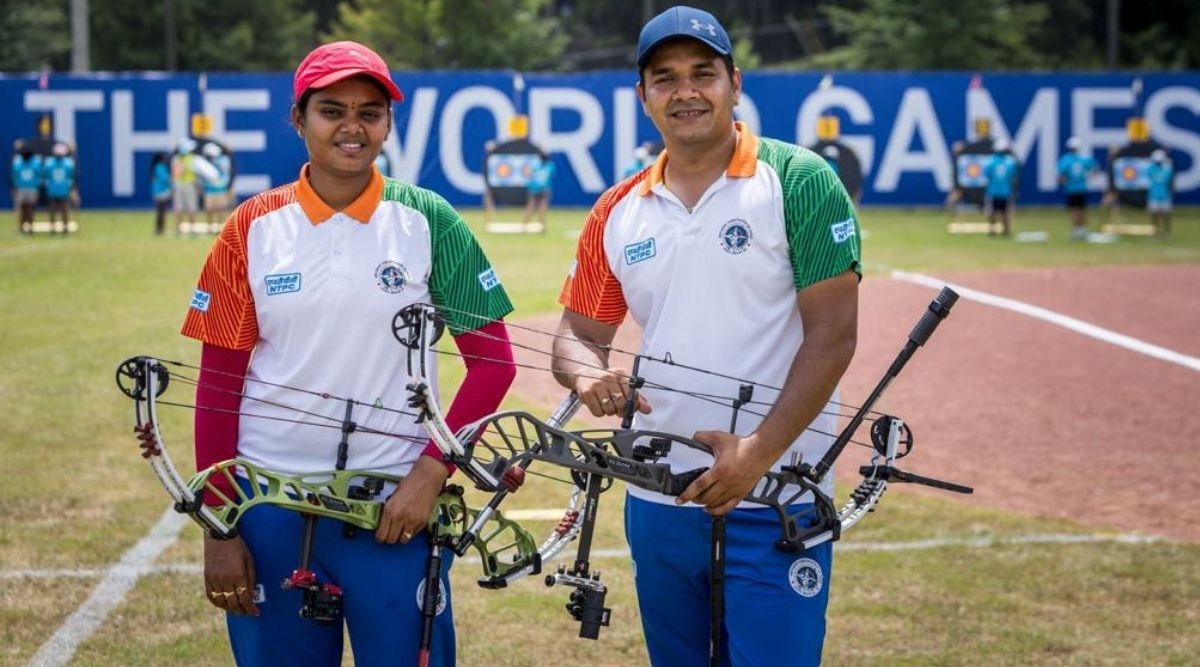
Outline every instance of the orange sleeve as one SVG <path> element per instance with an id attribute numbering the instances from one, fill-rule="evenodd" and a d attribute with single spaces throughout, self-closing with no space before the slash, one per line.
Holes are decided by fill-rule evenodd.
<path id="1" fill-rule="evenodd" d="M 559 299 L 560 304 L 577 313 L 604 323 L 616 326 L 621 324 L 627 312 L 627 306 L 620 283 L 612 272 L 604 246 L 604 239 L 607 222 L 614 206 L 619 202 L 645 177 L 643 173 L 619 183 L 604 193 L 593 207 L 582 229 L 577 248 L 575 263 L 564 284 Z"/>
<path id="2" fill-rule="evenodd" d="M 234 210 L 211 248 L 188 309 L 182 331 L 183 335 L 214 345 L 235 350 L 249 351 L 253 349 L 258 339 L 255 305 L 248 280 L 246 239 L 250 225 L 262 212 L 258 199 L 251 199 Z"/>

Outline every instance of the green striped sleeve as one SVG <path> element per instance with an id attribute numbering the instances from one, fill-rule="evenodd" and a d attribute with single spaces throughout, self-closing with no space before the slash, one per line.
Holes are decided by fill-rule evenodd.
<path id="1" fill-rule="evenodd" d="M 861 276 L 861 237 L 857 217 L 851 199 L 835 173 L 822 157 L 807 149 L 771 139 L 761 139 L 759 159 L 774 168 L 779 175 L 784 205 L 784 221 L 789 243 L 795 286 L 797 290 L 841 274 L 847 270 L 853 270 Z"/>
<path id="2" fill-rule="evenodd" d="M 478 329 L 512 312 L 513 307 L 496 273 L 466 223 L 444 198 L 430 191 L 388 178 L 385 186 L 384 199 L 398 201 L 421 212 L 429 223 L 432 253 L 429 287 L 434 305 L 446 307 L 443 313 L 452 335 Z"/>

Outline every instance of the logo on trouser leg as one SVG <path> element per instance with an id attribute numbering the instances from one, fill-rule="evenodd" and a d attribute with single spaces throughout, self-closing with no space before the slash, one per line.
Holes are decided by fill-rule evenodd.
<path id="1" fill-rule="evenodd" d="M 447 582 L 439 580 L 439 588 L 437 596 L 436 610 L 435 614 L 440 616 L 446 607 L 447 599 L 445 593 Z M 416 593 L 416 601 L 418 609 L 423 609 L 425 594 L 425 580 L 423 579 L 418 585 Z"/>
<path id="2" fill-rule="evenodd" d="M 814 560 L 810 558 L 802 558 L 795 561 L 790 567 L 788 575 L 790 585 L 796 593 L 803 597 L 810 598 L 816 596 L 821 592 L 823 584 L 823 575 L 820 565 Z"/>

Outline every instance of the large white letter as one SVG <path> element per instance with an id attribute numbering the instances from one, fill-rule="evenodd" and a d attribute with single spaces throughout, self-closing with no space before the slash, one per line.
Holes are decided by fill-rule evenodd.
<path id="1" fill-rule="evenodd" d="M 923 171 L 931 173 L 939 190 L 948 191 L 952 185 L 951 158 L 928 92 L 925 88 L 909 88 L 905 93 L 883 156 L 874 188 L 881 192 L 895 191 L 902 172 Z M 915 133 L 920 133 L 923 149 L 919 151 L 910 150 Z"/>
<path id="2" fill-rule="evenodd" d="M 1171 125 L 1168 120 L 1168 111 L 1173 108 L 1181 107 L 1187 109 L 1194 115 L 1200 115 L 1200 91 L 1188 86 L 1173 86 L 1158 90 L 1148 98 L 1145 107 L 1145 115 L 1150 132 L 1154 139 L 1172 149 L 1189 153 L 1191 165 L 1186 172 L 1178 172 L 1175 178 L 1175 189 L 1180 192 L 1192 190 L 1200 185 L 1200 136 L 1194 133 Z"/>
<path id="3" fill-rule="evenodd" d="M 231 110 L 248 110 L 257 111 L 270 109 L 270 98 L 269 91 L 262 89 L 248 89 L 244 90 L 212 90 L 205 92 L 202 101 L 204 112 L 211 120 L 211 135 L 226 144 L 233 151 L 261 152 L 267 148 L 266 133 L 260 130 L 250 130 L 230 131 L 226 130 L 226 113 Z M 253 174 L 238 172 L 233 185 L 236 194 L 253 194 L 271 188 L 270 176 L 266 174 Z"/>
<path id="4" fill-rule="evenodd" d="M 1077 88 L 1072 91 L 1072 121 L 1071 134 L 1081 140 L 1083 154 L 1092 153 L 1096 147 L 1105 149 L 1125 144 L 1127 140 L 1126 131 L 1123 127 L 1102 129 L 1094 127 L 1094 109 L 1099 108 L 1131 108 L 1134 102 L 1133 93 L 1127 88 Z"/>
<path id="5" fill-rule="evenodd" d="M 167 129 L 163 131 L 134 131 L 133 94 L 130 90 L 115 90 L 112 94 L 112 162 L 113 194 L 117 196 L 131 196 L 135 193 L 134 153 L 141 151 L 164 151 L 171 150 L 175 142 L 187 136 L 189 115 L 188 92 L 184 90 L 172 90 L 167 93 Z"/>
<path id="6" fill-rule="evenodd" d="M 515 109 L 507 94 L 487 86 L 471 86 L 459 90 L 449 98 L 442 112 L 439 130 L 440 156 L 443 171 L 450 185 L 468 194 L 482 194 L 484 187 L 483 175 L 465 165 L 462 147 L 463 124 L 468 111 L 477 108 L 486 109 L 492 115 L 495 126 L 494 136 L 503 136 L 510 120 L 515 114 Z M 410 156 L 413 149 L 409 146 Z"/>
<path id="7" fill-rule="evenodd" d="M 613 125 L 614 129 L 613 146 L 613 182 L 618 181 L 622 174 L 625 164 L 630 161 L 637 144 L 637 115 L 640 109 L 640 103 L 633 88 L 622 87 L 614 89 L 613 98 Z"/>
<path id="8" fill-rule="evenodd" d="M 602 133 L 604 121 L 603 109 L 594 96 L 583 90 L 572 88 L 551 88 L 543 87 L 531 89 L 529 96 L 531 141 L 548 153 L 561 152 L 566 156 L 584 192 L 599 193 L 605 189 L 605 183 L 589 150 L 596 144 Z M 580 116 L 580 125 L 578 129 L 567 132 L 555 132 L 551 126 L 551 117 L 554 109 L 566 109 L 574 111 Z"/>
<path id="9" fill-rule="evenodd" d="M 1058 190 L 1057 160 L 1059 155 L 1058 108 L 1059 103 L 1058 90 L 1051 88 L 1040 88 L 1031 101 L 1025 115 L 1020 122 L 1016 136 L 1012 141 L 1012 149 L 1019 163 L 1027 165 L 1034 141 L 1039 147 L 1036 163 L 1038 190 L 1045 192 Z M 1011 135 L 999 113 L 989 92 L 985 89 L 979 88 L 969 92 L 967 98 L 967 119 L 971 123 L 980 118 L 989 118 L 993 138 L 1010 139 Z"/>
<path id="10" fill-rule="evenodd" d="M 79 111 L 100 111 L 104 108 L 103 94 L 99 91 L 55 91 L 31 90 L 25 92 L 24 103 L 26 111 L 51 111 L 55 138 L 66 142 L 74 146 L 78 146 L 75 128 L 75 113 Z"/>
<path id="11" fill-rule="evenodd" d="M 804 147 L 816 144 L 818 119 L 833 107 L 845 110 L 853 122 L 860 125 L 873 123 L 873 111 L 864 97 L 855 90 L 838 85 L 824 90 L 817 90 L 806 97 L 799 110 L 796 125 L 796 142 Z M 874 158 L 874 139 L 869 136 L 855 136 L 843 135 L 840 140 L 850 147 L 859 158 L 864 177 L 870 173 Z"/>
<path id="12" fill-rule="evenodd" d="M 392 168 L 391 176 L 405 182 L 417 184 L 419 179 L 428 141 L 431 131 L 438 94 L 436 88 L 420 88 L 406 98 L 406 103 L 410 108 L 405 127 L 405 135 L 403 145 L 399 141 L 399 125 L 395 126 L 385 141 L 383 149 L 389 160 Z M 458 153 L 461 158 L 461 141 Z"/>

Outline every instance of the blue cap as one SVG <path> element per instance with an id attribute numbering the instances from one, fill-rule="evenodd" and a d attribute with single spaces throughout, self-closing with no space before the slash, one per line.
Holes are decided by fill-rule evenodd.
<path id="1" fill-rule="evenodd" d="M 732 56 L 733 50 L 728 34 L 716 18 L 708 12 L 694 8 L 680 5 L 668 9 L 655 17 L 645 24 L 639 36 L 637 56 L 637 65 L 639 70 L 644 67 L 645 63 L 653 49 L 666 40 L 683 37 L 695 39 L 703 43 L 722 56 Z"/>

